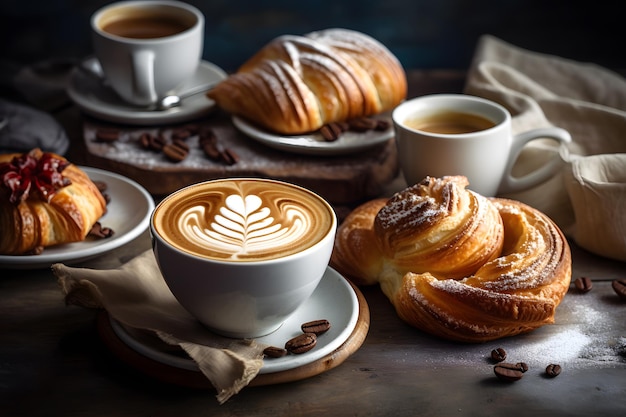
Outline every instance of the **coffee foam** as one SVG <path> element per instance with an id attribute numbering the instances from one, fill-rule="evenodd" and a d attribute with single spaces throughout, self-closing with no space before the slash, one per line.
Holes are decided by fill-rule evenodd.
<path id="1" fill-rule="evenodd" d="M 327 235 L 334 223 L 332 209 L 316 195 L 298 187 L 271 181 L 249 179 L 214 181 L 186 188 L 165 199 L 154 212 L 153 225 L 160 236 L 178 249 L 200 257 L 229 261 L 255 261 L 279 258 L 300 252 L 314 245 Z"/>

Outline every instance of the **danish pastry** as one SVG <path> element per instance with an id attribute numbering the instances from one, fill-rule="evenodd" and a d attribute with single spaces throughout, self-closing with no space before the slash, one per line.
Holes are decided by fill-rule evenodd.
<path id="1" fill-rule="evenodd" d="M 58 244 L 84 240 L 92 227 L 106 211 L 106 201 L 97 187 L 84 172 L 61 156 L 51 153 L 45 153 L 38 149 L 22 154 L 0 154 L 0 241 L 0 255 L 16 255 L 33 254 L 42 248 Z"/>
<path id="2" fill-rule="evenodd" d="M 567 241 L 561 231 L 546 215 L 520 202 L 496 198 L 486 198 L 466 189 L 467 178 L 458 177 L 428 178 L 386 200 L 375 200 L 355 209 L 338 229 L 331 265 L 360 285 L 378 283 L 404 321 L 424 331 L 451 340 L 469 342 L 483 342 L 526 332 L 554 321 L 555 311 L 568 289 L 571 277 L 571 255 Z"/>
<path id="3" fill-rule="evenodd" d="M 269 43 L 242 65 L 238 71 L 213 88 L 207 95 L 226 111 L 243 117 L 271 131 L 288 135 L 312 132 L 331 122 L 339 122 L 380 113 L 392 109 L 406 97 L 407 85 L 405 72 L 396 57 L 383 45 L 369 36 L 362 33 L 344 29 L 329 29 L 300 36 L 288 35 L 280 36 Z"/>

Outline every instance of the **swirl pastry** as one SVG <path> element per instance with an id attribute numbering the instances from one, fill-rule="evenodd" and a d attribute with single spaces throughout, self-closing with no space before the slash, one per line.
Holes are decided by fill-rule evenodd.
<path id="1" fill-rule="evenodd" d="M 400 63 L 390 51 L 376 40 L 362 33 L 343 29 L 330 29 L 301 36 L 286 35 L 276 38 L 264 47 L 240 67 L 238 71 L 213 88 L 207 95 L 226 111 L 243 117 L 271 131 L 283 134 L 300 134 L 314 131 L 331 122 L 338 122 L 379 113 L 392 109 L 406 97 L 407 88 L 406 75 Z"/>
<path id="2" fill-rule="evenodd" d="M 97 187 L 82 170 L 58 155 L 35 149 L 27 154 L 0 154 L 0 241 L 0 255 L 19 255 L 36 253 L 44 247 L 83 240 L 94 225 L 106 211 L 106 201 Z"/>
<path id="3" fill-rule="evenodd" d="M 440 179 L 428 178 L 386 200 L 375 200 L 357 208 L 348 216 L 338 230 L 331 265 L 361 285 L 378 283 L 404 321 L 426 332 L 455 341 L 482 342 L 523 333 L 553 322 L 555 311 L 568 289 L 571 277 L 571 255 L 566 239 L 556 225 L 544 214 L 520 202 L 498 198 L 488 199 L 464 188 L 468 185 L 466 177 L 445 177 Z"/>

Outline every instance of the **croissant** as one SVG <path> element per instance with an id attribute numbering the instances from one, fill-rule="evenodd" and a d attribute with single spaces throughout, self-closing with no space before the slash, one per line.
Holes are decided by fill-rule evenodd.
<path id="1" fill-rule="evenodd" d="M 327 29 L 302 36 L 286 35 L 278 37 L 265 46 L 240 67 L 238 71 L 214 87 L 207 95 L 226 111 L 243 117 L 273 132 L 290 135 L 312 132 L 327 124 L 376 114 L 392 109 L 407 96 L 407 84 L 405 72 L 396 57 L 383 45 L 369 36 L 359 32 L 343 29 Z"/>
<path id="2" fill-rule="evenodd" d="M 358 207 L 347 217 L 338 230 L 330 265 L 360 285 L 378 284 L 394 306 L 400 318 L 423 331 L 451 340 L 467 342 L 483 342 L 527 332 L 554 321 L 555 311 L 568 289 L 571 277 L 571 255 L 567 241 L 561 231 L 546 215 L 518 201 L 495 198 L 488 199 L 464 188 L 468 185 L 466 177 L 429 178 L 394 195 L 390 200 L 377 199 Z"/>
<path id="3" fill-rule="evenodd" d="M 61 156 L 51 153 L 45 153 L 38 149 L 34 149 L 27 154 L 0 154 L 0 231 L 0 255 L 19 255 L 37 253 L 39 249 L 58 244 L 84 240 L 92 227 L 106 211 L 106 201 L 97 187 L 84 172 Z"/>

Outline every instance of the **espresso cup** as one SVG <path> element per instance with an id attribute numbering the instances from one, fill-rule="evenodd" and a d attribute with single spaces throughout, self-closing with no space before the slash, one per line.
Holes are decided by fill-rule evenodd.
<path id="1" fill-rule="evenodd" d="M 502 106 L 489 100 L 473 96 L 460 94 L 435 94 L 415 98 L 400 104 L 392 113 L 401 170 L 408 184 L 415 184 L 427 176 L 438 177 L 449 175 L 462 175 L 468 177 L 470 189 L 486 196 L 525 190 L 546 181 L 560 169 L 562 161 L 558 154 L 536 169 L 520 177 L 513 176 L 512 171 L 516 161 L 524 146 L 531 141 L 541 139 L 554 139 L 563 147 L 571 141 L 570 133 L 560 128 L 554 127 L 531 130 L 516 135 L 512 133 L 510 113 Z"/>
<path id="2" fill-rule="evenodd" d="M 151 217 L 150 228 L 153 250 L 165 282 L 182 306 L 208 328 L 221 335 L 238 338 L 259 337 L 273 332 L 311 296 L 326 271 L 332 251 L 337 223 L 335 212 L 324 199 L 309 190 L 283 182 L 264 179 L 241 178 L 213 180 L 191 185 L 169 195 L 158 204 Z"/>
<path id="3" fill-rule="evenodd" d="M 91 18 L 92 37 L 94 50 L 109 85 L 126 102 L 139 106 L 148 106 L 154 104 L 161 98 L 173 92 L 185 81 L 192 77 L 197 69 L 203 52 L 204 16 L 197 8 L 183 2 L 160 0 L 144 0 L 113 3 L 98 10 Z"/>

